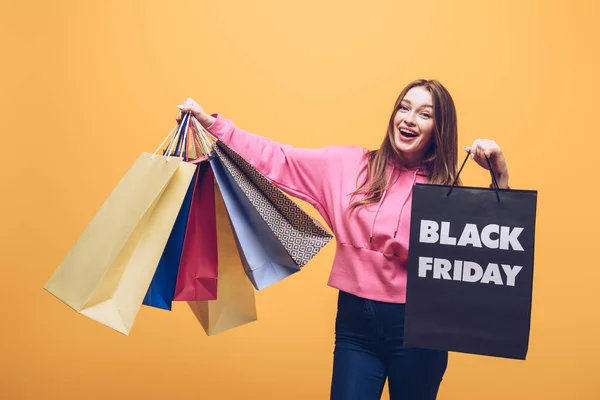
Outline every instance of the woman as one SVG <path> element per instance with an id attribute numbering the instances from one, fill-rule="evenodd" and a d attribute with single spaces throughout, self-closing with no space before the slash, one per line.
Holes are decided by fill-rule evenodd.
<path id="1" fill-rule="evenodd" d="M 191 112 L 208 131 L 231 147 L 286 193 L 308 202 L 318 210 L 336 237 L 336 252 L 328 284 L 339 290 L 331 396 L 335 400 L 367 400 L 380 398 L 387 377 L 389 381 L 390 399 L 434 400 L 447 366 L 448 354 L 444 352 L 403 346 L 404 313 L 412 187 L 416 183 L 452 184 L 457 172 L 457 122 L 454 102 L 446 89 L 436 80 L 416 80 L 407 85 L 397 98 L 381 148 L 372 152 L 359 147 L 334 146 L 317 149 L 300 149 L 280 144 L 236 127 L 233 122 L 217 114 L 208 115 L 193 99 L 188 99 L 179 107 L 182 112 Z M 482 139 L 465 148 L 480 166 L 488 168 L 485 156 L 489 157 L 500 188 L 508 188 L 508 172 L 503 153 L 494 141 Z"/>

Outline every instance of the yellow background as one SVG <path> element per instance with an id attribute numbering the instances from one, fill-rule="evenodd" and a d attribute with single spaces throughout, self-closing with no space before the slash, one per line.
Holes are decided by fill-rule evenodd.
<path id="1" fill-rule="evenodd" d="M 2 135 L 0 219 L 1 273 L 0 398 L 7 399 L 327 399 L 330 382 L 336 291 L 326 285 L 335 246 L 331 243 L 303 272 L 257 294 L 259 321 L 220 335 L 207 337 L 186 304 L 177 304 L 172 312 L 143 307 L 129 338 L 78 314 L 43 290 L 43 286 L 113 187 L 142 151 L 153 151 L 173 126 L 178 104 L 190 95 L 211 112 L 217 111 L 246 129 L 295 146 L 317 147 L 332 144 L 379 146 L 395 97 L 408 81 L 421 77 L 441 79 L 453 95 L 458 108 L 460 145 L 468 145 L 476 138 L 493 138 L 502 146 L 509 164 L 512 187 L 539 190 L 535 264 L 535 282 L 530 351 L 526 362 L 452 353 L 439 398 L 456 400 L 535 399 L 600 399 L 599 367 L 600 345 L 598 235 L 598 177 L 599 7 L 595 1 L 372 1 L 232 1 L 2 1 L 0 7 L 0 131 Z M 466 184 L 488 185 L 488 174 L 473 163 L 463 171 Z"/>

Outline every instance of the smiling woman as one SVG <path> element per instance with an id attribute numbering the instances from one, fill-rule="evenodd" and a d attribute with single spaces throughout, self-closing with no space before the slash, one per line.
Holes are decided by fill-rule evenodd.
<path id="1" fill-rule="evenodd" d="M 397 98 L 382 145 L 379 149 L 370 151 L 359 147 L 334 146 L 318 149 L 301 149 L 279 143 L 236 127 L 232 121 L 218 114 L 208 114 L 191 98 L 179 106 L 181 114 L 191 112 L 207 130 L 238 153 L 282 190 L 313 205 L 321 214 L 336 236 L 337 249 L 328 285 L 339 290 L 331 397 L 335 400 L 372 400 L 380 398 L 385 382 L 389 379 L 390 399 L 435 400 L 449 358 L 446 352 L 404 346 L 404 321 L 412 191 L 415 183 L 452 183 L 457 174 L 457 128 L 455 107 L 451 96 L 440 82 L 433 80 L 416 80 L 407 85 Z M 494 170 L 507 177 L 506 164 L 499 148 L 494 142 L 479 139 L 468 149 L 475 159 L 489 157 Z M 359 187 L 357 179 L 363 182 Z"/>

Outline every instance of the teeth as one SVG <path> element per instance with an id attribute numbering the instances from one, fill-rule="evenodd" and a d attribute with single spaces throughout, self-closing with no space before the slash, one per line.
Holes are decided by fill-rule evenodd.
<path id="1" fill-rule="evenodd" d="M 400 133 L 401 132 L 407 135 L 412 136 L 417 136 L 416 134 L 410 131 L 404 129 L 400 129 Z"/>

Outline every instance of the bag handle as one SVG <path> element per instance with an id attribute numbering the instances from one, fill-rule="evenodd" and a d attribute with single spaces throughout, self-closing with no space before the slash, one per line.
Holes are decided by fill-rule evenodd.
<path id="1" fill-rule="evenodd" d="M 172 155 L 177 156 L 179 144 L 181 141 L 182 130 L 185 125 L 185 117 L 181 124 L 177 125 L 176 129 L 177 131 L 170 141 L 167 146 L 163 151 L 163 156 L 167 155 L 167 162 Z"/>
<path id="2" fill-rule="evenodd" d="M 188 146 L 187 148 L 188 141 L 187 141 L 190 128 L 189 118 L 188 116 L 188 120 L 184 129 L 183 139 L 181 143 L 182 149 L 180 149 L 182 156 L 185 161 L 188 161 Z"/>
<path id="3" fill-rule="evenodd" d="M 189 152 L 192 144 L 191 142 L 192 134 L 190 134 L 191 127 L 189 114 L 186 113 L 181 122 L 175 129 L 177 130 L 176 134 L 170 140 L 167 147 L 163 151 L 163 156 L 167 154 L 167 158 L 171 156 L 180 156 L 186 161 L 190 159 Z M 163 145 L 166 140 L 165 139 L 159 148 Z"/>
<path id="4" fill-rule="evenodd" d="M 205 155 L 209 157 L 213 146 L 207 136 L 211 134 L 207 132 L 207 131 L 193 115 L 191 117 L 194 126 L 195 126 L 196 130 L 196 135 L 202 148 Z"/>
<path id="5" fill-rule="evenodd" d="M 182 122 L 180 128 L 180 132 L 176 142 L 178 142 L 177 143 L 174 149 L 174 154 L 177 156 L 181 156 L 185 157 L 185 149 L 183 149 L 183 155 L 182 152 L 182 145 L 185 145 L 185 139 L 189 122 L 189 114 L 186 114 L 182 120 Z"/>
<path id="6" fill-rule="evenodd" d="M 487 155 L 485 157 L 487 162 L 490 173 L 495 191 L 496 195 L 497 201 L 500 202 L 499 191 L 499 186 L 496 179 L 491 163 Z M 447 194 L 448 197 L 454 188 L 457 181 L 458 180 L 463 168 L 465 165 L 471 154 L 471 150 L 469 150 L 452 184 L 452 185 Z"/>
<path id="7" fill-rule="evenodd" d="M 200 155 L 201 151 L 198 146 L 198 137 L 194 135 L 195 131 L 193 124 L 190 124 L 190 119 L 193 118 L 190 113 L 186 113 L 181 123 L 175 126 L 159 145 L 151 156 L 151 160 L 168 141 L 167 147 L 162 151 L 162 155 L 166 157 L 167 162 L 171 156 L 179 156 L 181 152 L 185 161 L 189 161 L 189 149 L 194 146 L 197 155 Z M 206 155 L 202 150 L 202 155 Z M 167 140 L 171 137 L 170 141 Z"/>
<path id="8" fill-rule="evenodd" d="M 170 132 L 156 149 L 152 155 L 151 158 L 152 160 L 156 154 L 169 138 L 172 135 L 177 131 L 178 127 L 179 126 L 175 126 Z M 163 154 L 164 156 L 164 151 Z"/>

